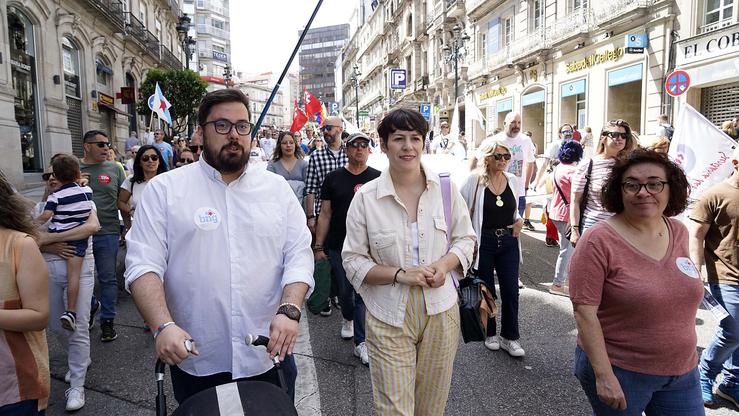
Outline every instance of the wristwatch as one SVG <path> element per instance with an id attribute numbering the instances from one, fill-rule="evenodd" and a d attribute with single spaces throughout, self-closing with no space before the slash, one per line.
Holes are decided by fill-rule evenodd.
<path id="1" fill-rule="evenodd" d="M 301 317 L 301 313 L 300 308 L 293 304 L 288 303 L 284 303 L 279 306 L 276 315 L 282 314 L 298 323 Z"/>

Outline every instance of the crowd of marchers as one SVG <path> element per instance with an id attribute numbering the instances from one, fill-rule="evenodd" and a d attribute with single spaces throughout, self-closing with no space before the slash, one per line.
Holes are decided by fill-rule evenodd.
<path id="1" fill-rule="evenodd" d="M 285 400 L 294 400 L 298 371 L 292 355 L 305 307 L 326 317 L 338 308 L 343 317 L 339 337 L 353 340 L 353 353 L 370 371 L 375 412 L 379 415 L 444 414 L 460 339 L 458 276 L 478 277 L 495 298 L 500 312 L 486 319 L 483 347 L 519 359 L 527 355 L 520 341 L 519 302 L 522 230 L 534 227 L 529 218 L 531 195 L 546 193 L 547 245 L 560 247 L 550 292 L 571 298 L 578 332 L 573 371 L 596 415 L 701 415 L 716 404 L 715 395 L 739 404 L 739 149 L 732 156 L 733 174 L 703 193 L 682 222 L 675 217 L 687 210 L 690 188 L 684 172 L 662 150 L 641 148 L 627 121 L 610 120 L 584 148 L 572 125 L 562 125 L 538 168 L 532 139 L 521 131 L 521 115 L 508 113 L 503 128 L 473 149 L 462 144 L 471 172 L 459 185 L 425 162 L 423 155 L 450 147 L 448 123 L 431 139 L 429 124 L 417 110 L 397 109 L 386 114 L 374 132 L 346 133 L 340 117 L 327 117 L 322 124 L 294 133 L 266 127 L 253 135 L 249 99 L 236 89 L 209 92 L 200 105 L 193 137 L 168 140 L 160 129 L 127 139 L 125 160 L 119 162 L 104 131 L 89 131 L 83 136 L 84 158 L 55 154 L 45 173 L 46 195 L 33 207 L 0 175 L 0 340 L 0 385 L 0 415 L 44 415 L 50 390 L 47 332 L 59 336 L 67 352 L 66 409 L 73 412 L 85 405 L 85 375 L 90 364 L 90 333 L 99 314 L 101 342 L 116 340 L 116 253 L 126 250 L 124 282 L 152 336 L 157 357 L 168 365 L 175 398 L 181 407 L 199 393 L 229 382 L 264 381 L 286 388 Z M 709 344 L 699 357 L 694 322 L 707 284 L 714 299 L 726 312 Z M 267 353 L 243 341 L 252 334 L 269 335 Z M 371 152 L 386 154 L 388 167 L 380 171 L 367 165 Z M 270 358 L 277 356 L 282 363 L 279 372 Z M 96 275 L 99 296 L 93 296 Z"/>

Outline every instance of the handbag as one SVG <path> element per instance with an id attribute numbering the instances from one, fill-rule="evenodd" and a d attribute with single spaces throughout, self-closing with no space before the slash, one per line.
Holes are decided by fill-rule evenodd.
<path id="1" fill-rule="evenodd" d="M 459 271 L 452 271 L 453 280 L 458 293 L 458 302 L 460 317 L 460 327 L 464 343 L 485 341 L 488 318 L 495 317 L 497 310 L 492 292 L 483 281 L 477 275 L 477 271 L 470 267 L 464 279 L 458 280 Z M 445 219 L 447 224 L 447 238 L 450 246 L 451 244 L 449 237 L 451 230 L 451 187 L 448 174 L 440 174 L 441 185 Z M 479 182 L 475 190 L 472 207 L 470 209 L 470 216 L 474 216 L 477 192 L 479 188 Z M 474 250 L 472 264 L 474 265 L 477 255 L 477 249 Z"/>
<path id="2" fill-rule="evenodd" d="M 586 180 L 582 197 L 579 205 L 580 209 L 580 215 L 578 219 L 578 229 L 581 225 L 584 217 L 584 212 L 587 204 L 587 200 L 589 192 L 591 175 L 592 170 L 593 166 L 593 161 L 591 158 L 587 171 L 586 176 Z M 568 226 L 564 236 L 569 241 L 571 241 L 572 231 L 573 227 L 572 227 L 571 222 Z M 559 189 L 559 185 L 557 187 L 560 193 L 565 201 L 565 204 L 569 206 L 561 192 L 563 192 Z M 556 179 L 555 182 L 556 185 Z"/>

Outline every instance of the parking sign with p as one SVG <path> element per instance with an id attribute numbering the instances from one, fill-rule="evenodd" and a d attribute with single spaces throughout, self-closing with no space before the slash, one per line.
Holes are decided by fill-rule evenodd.
<path id="1" fill-rule="evenodd" d="M 406 70 L 402 68 L 391 68 L 389 73 L 390 79 L 390 89 L 406 89 L 407 79 Z"/>

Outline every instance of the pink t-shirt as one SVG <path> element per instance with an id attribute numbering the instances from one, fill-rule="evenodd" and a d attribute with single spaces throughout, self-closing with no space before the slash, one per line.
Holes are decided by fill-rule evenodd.
<path id="1" fill-rule="evenodd" d="M 577 165 L 560 163 L 554 170 L 553 179 L 556 183 L 553 182 L 552 186 L 553 190 L 552 195 L 552 199 L 548 209 L 550 220 L 566 222 L 569 221 L 569 206 L 571 198 L 572 176 L 577 169 Z M 562 194 L 567 198 L 567 205 L 562 198 Z M 558 184 L 562 193 L 557 189 Z"/>
<path id="2" fill-rule="evenodd" d="M 598 309 L 597 315 L 602 328 L 608 356 L 612 365 L 631 371 L 652 375 L 669 376 L 683 375 L 697 366 L 695 321 L 696 313 L 704 292 L 703 285 L 697 270 L 689 258 L 688 233 L 684 225 L 677 220 L 667 219 L 671 239 L 663 260 L 657 261 L 640 252 L 604 221 L 590 228 L 578 243 L 571 259 L 569 268 L 570 296 L 573 304 L 596 305 Z M 578 335 L 578 345 L 582 345 Z"/>

